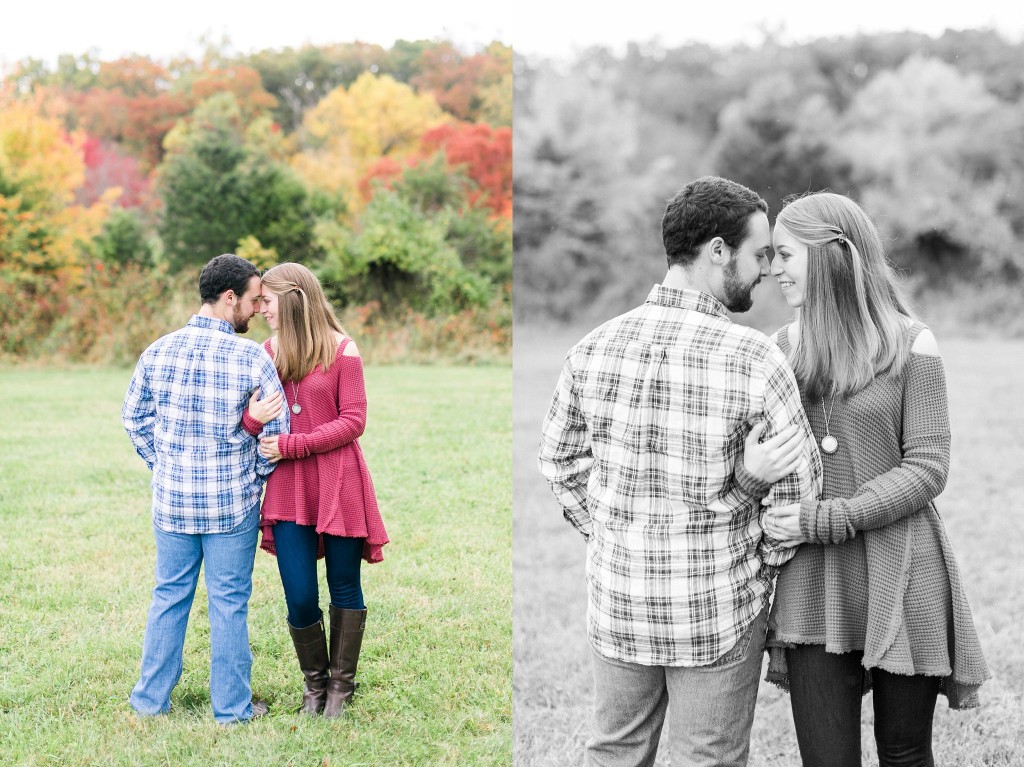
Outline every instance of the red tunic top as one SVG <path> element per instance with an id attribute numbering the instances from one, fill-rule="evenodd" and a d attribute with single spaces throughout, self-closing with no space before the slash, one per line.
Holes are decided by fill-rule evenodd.
<path id="1" fill-rule="evenodd" d="M 367 408 L 361 357 L 342 355 L 350 339 L 345 338 L 340 343 L 335 360 L 326 371 L 316 368 L 298 382 L 282 382 L 289 407 L 298 402 L 302 412 L 291 414 L 291 433 L 279 436 L 279 449 L 283 457 L 268 479 L 261 513 L 262 549 L 276 555 L 273 538 L 273 526 L 278 520 L 316 527 L 318 533 L 346 537 L 366 538 L 362 558 L 371 563 L 383 561 L 382 547 L 389 541 L 382 521 L 369 471 L 357 440 L 364 432 Z M 249 433 L 258 434 L 263 426 L 246 412 L 243 417 L 243 425 Z M 273 359 L 272 342 L 269 338 L 263 346 Z M 323 557 L 322 541 L 317 557 Z"/>

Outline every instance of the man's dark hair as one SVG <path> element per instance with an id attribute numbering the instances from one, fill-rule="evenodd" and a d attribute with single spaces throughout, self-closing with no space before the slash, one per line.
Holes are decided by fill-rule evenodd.
<path id="1" fill-rule="evenodd" d="M 750 216 L 758 211 L 768 213 L 767 203 L 757 194 L 741 184 L 720 177 L 706 176 L 691 182 L 679 190 L 667 204 L 662 222 L 663 241 L 669 266 L 687 266 L 695 260 L 702 245 L 718 235 L 732 249 L 737 248 L 747 236 Z"/>
<path id="2" fill-rule="evenodd" d="M 210 260 L 201 272 L 199 280 L 199 291 L 203 304 L 214 304 L 225 291 L 232 289 L 239 298 L 245 294 L 252 276 L 260 276 L 260 271 L 253 264 L 234 254 L 222 254 Z"/>

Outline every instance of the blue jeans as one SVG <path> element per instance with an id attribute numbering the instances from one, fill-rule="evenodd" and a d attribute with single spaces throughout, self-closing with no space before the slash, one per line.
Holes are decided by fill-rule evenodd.
<path id="1" fill-rule="evenodd" d="M 130 705 L 140 715 L 158 715 L 170 711 L 170 694 L 182 674 L 185 633 L 201 567 L 204 562 L 210 625 L 210 696 L 215 719 L 222 724 L 252 717 L 250 676 L 252 657 L 248 639 L 247 618 L 258 529 L 259 507 L 253 509 L 237 527 L 229 532 L 191 535 L 165 532 L 154 526 L 156 546 L 155 586 L 144 636 L 141 675 L 130 696 Z"/>
<path id="2" fill-rule="evenodd" d="M 655 764 L 662 728 L 667 715 L 669 726 L 668 742 L 672 763 L 690 767 L 746 765 L 767 629 L 767 611 L 763 609 L 736 645 L 712 665 L 696 667 L 646 666 L 609 659 L 594 652 L 595 688 L 594 734 L 587 742 L 585 764 L 589 767 L 648 767 Z"/>
<path id="3" fill-rule="evenodd" d="M 320 536 L 314 526 L 300 525 L 293 522 L 276 522 L 273 528 L 275 549 L 287 607 L 289 624 L 296 628 L 303 628 L 318 623 L 322 614 L 319 605 L 317 566 L 317 555 Z M 360 569 L 364 538 L 341 537 L 324 534 L 323 539 L 327 579 L 331 604 L 337 608 L 361 610 L 365 608 L 360 579 Z"/>

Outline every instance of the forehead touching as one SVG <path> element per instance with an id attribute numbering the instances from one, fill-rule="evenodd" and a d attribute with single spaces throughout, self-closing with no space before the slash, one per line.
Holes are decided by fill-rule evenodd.
<path id="1" fill-rule="evenodd" d="M 254 298 L 259 296 L 262 290 L 262 283 L 260 277 L 254 274 L 249 280 L 243 298 Z"/>
<path id="2" fill-rule="evenodd" d="M 786 247 L 792 248 L 795 245 L 800 244 L 794 235 L 780 222 L 776 222 L 773 234 L 773 240 L 775 248 Z"/>
<path id="3" fill-rule="evenodd" d="M 771 247 L 772 242 L 769 223 L 767 215 L 759 210 L 751 215 L 748 221 L 747 232 L 746 237 L 741 246 L 754 250 L 760 250 Z"/>

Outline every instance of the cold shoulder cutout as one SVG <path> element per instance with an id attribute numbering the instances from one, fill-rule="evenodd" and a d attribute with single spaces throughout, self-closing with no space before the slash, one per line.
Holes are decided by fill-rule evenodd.
<path id="1" fill-rule="evenodd" d="M 917 336 L 912 345 L 911 352 L 914 354 L 933 356 L 939 356 L 938 346 L 935 337 L 929 328 L 924 327 Z"/>

